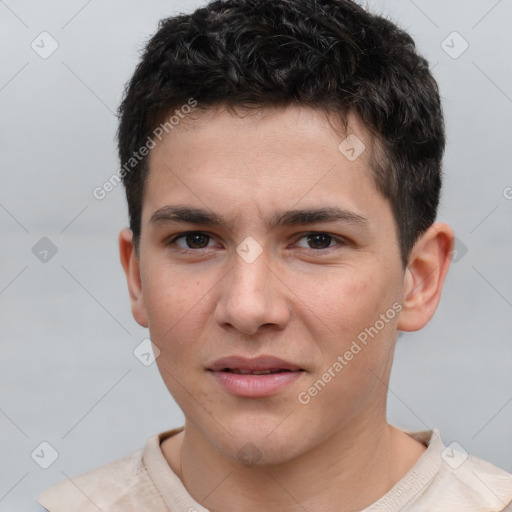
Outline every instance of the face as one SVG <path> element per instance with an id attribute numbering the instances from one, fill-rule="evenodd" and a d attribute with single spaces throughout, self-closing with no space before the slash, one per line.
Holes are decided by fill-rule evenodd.
<path id="1" fill-rule="evenodd" d="M 349 146 L 338 149 L 345 136 L 335 132 L 321 112 L 292 107 L 262 111 L 240 117 L 227 112 L 207 113 L 169 133 L 150 153 L 150 170 L 143 200 L 140 260 L 134 260 L 140 279 L 140 294 L 134 299 L 133 312 L 138 322 L 149 327 L 151 339 L 161 352 L 156 360 L 163 379 L 190 424 L 218 451 L 236 460 L 242 448 L 253 445 L 265 463 L 286 462 L 346 430 L 384 420 L 386 389 L 397 331 L 404 286 L 404 276 L 391 206 L 375 187 L 369 167 L 369 148 L 356 159 Z M 253 360 L 261 356 L 278 358 L 301 370 L 273 376 L 237 376 L 230 372 L 211 371 L 216 361 L 233 355 Z M 372 140 L 356 117 L 349 117 L 349 132 L 368 148 Z M 204 215 L 182 219 L 186 207 L 204 211 Z M 305 210 L 322 210 L 317 216 L 304 214 Z"/>

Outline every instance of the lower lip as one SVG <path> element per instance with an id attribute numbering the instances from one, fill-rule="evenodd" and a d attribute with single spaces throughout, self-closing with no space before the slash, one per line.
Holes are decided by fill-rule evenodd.
<path id="1" fill-rule="evenodd" d="M 211 371 L 214 379 L 229 393 L 237 396 L 248 397 L 262 397 L 269 396 L 278 392 L 287 386 L 301 378 L 303 371 L 291 371 L 272 374 L 255 375 L 249 374 L 237 374 L 229 372 L 219 371 Z"/>

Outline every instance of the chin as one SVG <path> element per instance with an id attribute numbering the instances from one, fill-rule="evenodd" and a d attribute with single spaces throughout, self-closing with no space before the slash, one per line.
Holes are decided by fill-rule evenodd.
<path id="1" fill-rule="evenodd" d="M 300 432 L 297 432 L 297 439 L 295 439 L 293 433 L 283 425 L 279 426 L 282 419 L 276 422 L 274 417 L 265 421 L 260 421 L 258 427 L 245 425 L 237 428 L 232 422 L 227 429 L 233 435 L 226 440 L 227 444 L 222 443 L 220 450 L 229 458 L 247 467 L 261 467 L 272 466 L 292 461 L 302 450 L 297 441 L 301 439 Z"/>

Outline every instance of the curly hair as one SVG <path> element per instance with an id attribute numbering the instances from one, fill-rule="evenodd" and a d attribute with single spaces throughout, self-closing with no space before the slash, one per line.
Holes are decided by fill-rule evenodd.
<path id="1" fill-rule="evenodd" d="M 351 0 L 215 0 L 189 14 L 182 14 L 161 20 L 157 31 L 149 40 L 131 80 L 127 83 L 119 110 L 118 146 L 121 165 L 129 160 L 170 113 L 194 99 L 200 111 L 223 106 L 231 111 L 293 105 L 310 107 L 335 116 L 345 127 L 348 113 L 356 113 L 375 142 L 371 160 L 372 175 L 378 189 L 391 204 L 404 268 L 416 240 L 436 219 L 441 187 L 441 165 L 445 144 L 444 123 L 438 87 L 425 58 L 418 54 L 413 39 L 392 21 L 369 12 Z M 140 238 L 143 190 L 149 169 L 146 156 L 137 160 L 129 171 L 122 173 L 128 204 L 130 224 L 137 246 Z"/>

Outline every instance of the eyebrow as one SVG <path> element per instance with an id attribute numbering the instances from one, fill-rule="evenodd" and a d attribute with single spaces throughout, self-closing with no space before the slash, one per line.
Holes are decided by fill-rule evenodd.
<path id="1" fill-rule="evenodd" d="M 281 212 L 277 212 L 269 219 L 268 224 L 271 229 L 285 226 L 310 224 L 324 222 L 328 222 L 343 221 L 349 223 L 355 223 L 367 227 L 369 220 L 357 213 L 335 207 L 322 207 L 324 208 L 300 209 L 292 210 Z M 166 205 L 153 213 L 149 221 L 150 225 L 170 223 L 183 223 L 204 225 L 209 226 L 228 227 L 228 222 L 221 216 L 215 213 L 199 208 L 195 207 L 172 205 Z"/>

